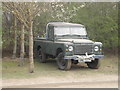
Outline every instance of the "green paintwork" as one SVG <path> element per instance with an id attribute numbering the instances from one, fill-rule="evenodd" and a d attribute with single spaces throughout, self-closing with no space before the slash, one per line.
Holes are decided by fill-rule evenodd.
<path id="1" fill-rule="evenodd" d="M 40 48 L 42 48 L 42 51 L 46 54 L 51 55 L 55 57 L 57 56 L 57 50 L 60 49 L 63 51 L 65 56 L 68 56 L 66 55 L 70 56 L 74 55 L 74 50 L 72 51 L 66 51 L 67 48 L 66 45 L 69 45 L 67 46 L 72 45 L 74 49 L 75 45 L 75 43 L 68 41 L 64 41 L 56 40 L 54 37 L 54 26 L 59 25 L 61 24 L 51 24 L 53 25 L 49 24 L 46 26 L 46 33 L 47 37 L 43 38 L 36 39 L 34 42 L 34 50 L 36 51 Z M 93 50 L 93 53 L 97 55 L 101 55 L 103 53 L 99 51 L 97 52 L 96 52 Z M 96 44 L 97 43 L 93 44 L 93 48 L 94 50 L 94 46 L 96 46 L 96 45 L 100 48 L 102 48 L 98 43 Z M 76 26 L 78 25 L 77 23 Z"/>

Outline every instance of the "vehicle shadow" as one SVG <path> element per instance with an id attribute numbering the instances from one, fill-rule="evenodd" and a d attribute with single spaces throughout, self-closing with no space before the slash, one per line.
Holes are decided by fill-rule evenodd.
<path id="1" fill-rule="evenodd" d="M 77 64 L 72 64 L 72 66 L 70 70 L 72 71 L 73 70 L 88 70 L 89 69 L 86 64 L 83 65 L 79 64 L 75 65 Z M 56 60 L 47 60 L 46 64 L 47 64 L 53 67 L 54 66 L 56 68 L 58 68 Z"/>
<path id="2" fill-rule="evenodd" d="M 57 64 L 56 61 L 57 60 L 53 60 L 49 59 L 51 60 L 47 60 L 46 63 L 50 63 Z"/>
<path id="3" fill-rule="evenodd" d="M 75 65 L 73 64 L 71 68 L 71 72 L 73 70 L 88 70 L 89 68 L 85 65 L 81 65 L 79 64 Z"/>

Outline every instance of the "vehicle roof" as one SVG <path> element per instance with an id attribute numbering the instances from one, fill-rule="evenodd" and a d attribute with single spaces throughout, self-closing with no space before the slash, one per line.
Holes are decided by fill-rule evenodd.
<path id="1" fill-rule="evenodd" d="M 63 22 L 51 22 L 49 23 L 48 24 L 48 25 L 57 26 L 83 26 L 85 25 L 73 23 Z"/>

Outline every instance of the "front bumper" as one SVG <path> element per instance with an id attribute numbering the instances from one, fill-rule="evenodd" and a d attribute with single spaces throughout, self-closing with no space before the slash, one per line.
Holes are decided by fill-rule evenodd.
<path id="1" fill-rule="evenodd" d="M 77 55 L 69 56 L 65 56 L 64 59 L 69 59 L 78 60 L 78 62 L 91 62 L 91 61 L 96 59 L 100 59 L 104 57 L 104 55 L 97 55 L 91 54 L 93 55 L 89 55 L 85 54 L 87 55 Z"/>

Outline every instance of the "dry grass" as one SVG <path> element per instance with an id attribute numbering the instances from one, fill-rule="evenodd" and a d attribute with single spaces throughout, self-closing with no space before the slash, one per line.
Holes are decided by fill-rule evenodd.
<path id="1" fill-rule="evenodd" d="M 74 66 L 70 69 L 72 70 L 67 71 L 63 71 L 58 69 L 57 66 L 56 62 L 54 60 L 50 60 L 46 63 L 41 63 L 35 62 L 35 73 L 30 74 L 28 71 L 28 69 L 29 65 L 27 60 L 25 61 L 25 65 L 21 67 L 16 66 L 18 65 L 18 59 L 13 59 L 15 60 L 8 58 L 3 58 L 2 67 L 2 75 L 3 79 L 15 78 L 19 79 L 24 78 L 29 78 L 40 77 L 44 76 L 45 77 L 50 76 L 54 77 L 55 76 L 61 77 L 65 76 L 64 77 L 68 75 L 73 75 L 73 73 L 75 77 L 77 77 L 82 75 L 86 75 L 103 74 L 113 74 L 117 75 L 118 73 L 118 60 L 117 56 L 105 56 L 105 58 L 101 60 L 101 67 L 98 69 L 90 69 L 86 66 L 87 65 L 82 63 L 76 66 Z"/>

